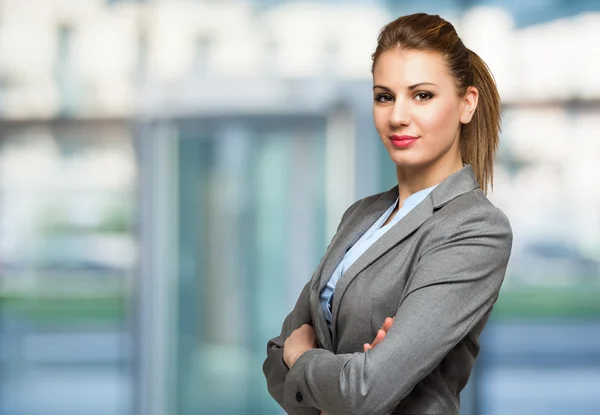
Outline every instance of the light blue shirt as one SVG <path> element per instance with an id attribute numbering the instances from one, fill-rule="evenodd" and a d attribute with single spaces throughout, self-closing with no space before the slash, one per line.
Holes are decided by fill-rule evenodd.
<path id="1" fill-rule="evenodd" d="M 361 237 L 346 253 L 344 257 L 332 275 L 320 294 L 320 301 L 325 314 L 326 319 L 330 329 L 332 317 L 331 308 L 336 283 L 347 269 L 374 243 L 393 226 L 398 222 L 415 207 L 426 198 L 429 194 L 437 185 L 421 190 L 409 196 L 405 201 L 402 207 L 388 224 L 382 227 L 381 226 L 387 219 L 398 204 L 398 198 Z"/>

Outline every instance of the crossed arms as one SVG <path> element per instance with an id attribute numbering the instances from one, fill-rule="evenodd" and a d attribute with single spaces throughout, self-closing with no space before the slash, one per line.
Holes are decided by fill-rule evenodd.
<path id="1" fill-rule="evenodd" d="M 445 231 L 437 233 L 421 256 L 396 313 L 394 322 L 378 345 L 363 352 L 335 354 L 327 350 L 315 348 L 307 342 L 287 343 L 286 348 L 292 344 L 297 352 L 288 357 L 289 369 L 284 358 L 284 345 L 288 339 L 298 337 L 296 330 L 312 322 L 309 304 L 309 283 L 304 287 L 293 310 L 285 319 L 280 335 L 270 340 L 267 345 L 267 357 L 263 366 L 269 392 L 288 414 L 319 415 L 319 409 L 330 415 L 343 414 L 389 414 L 414 387 L 441 362 L 444 357 L 490 310 L 496 300 L 506 269 L 512 244 L 512 232 L 507 219 L 499 210 L 479 209 L 472 214 L 448 218 L 444 223 Z"/>

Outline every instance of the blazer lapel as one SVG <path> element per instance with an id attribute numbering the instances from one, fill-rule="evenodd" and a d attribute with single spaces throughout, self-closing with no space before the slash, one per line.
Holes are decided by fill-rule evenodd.
<path id="1" fill-rule="evenodd" d="M 333 345 L 336 346 L 336 332 L 335 328 L 340 302 L 346 290 L 356 276 L 369 265 L 383 255 L 393 247 L 401 242 L 409 235 L 421 226 L 428 218 L 432 216 L 433 206 L 431 199 L 427 197 L 404 217 L 377 240 L 347 269 L 342 277 L 337 282 L 334 294 L 332 306 L 332 323 Z"/>
<path id="2" fill-rule="evenodd" d="M 347 219 L 333 238 L 327 249 L 319 266 L 315 273 L 319 276 L 313 279 L 311 290 L 310 301 L 313 312 L 318 317 L 312 320 L 317 337 L 326 349 L 333 350 L 332 337 L 320 301 L 320 293 L 327 283 L 346 253 L 389 207 L 396 199 L 398 195 L 398 187 L 394 186 L 365 209 L 359 208 Z"/>
<path id="3" fill-rule="evenodd" d="M 442 182 L 420 203 L 376 241 L 348 268 L 337 282 L 332 303 L 332 339 L 333 347 L 336 348 L 336 322 L 340 302 L 346 290 L 356 276 L 372 263 L 402 241 L 416 230 L 428 219 L 432 216 L 435 210 L 440 208 L 451 200 L 462 194 L 480 187 L 469 164 L 460 170 L 447 178 Z M 324 262 L 317 298 L 319 293 L 325 285 L 345 253 L 391 205 L 398 195 L 398 187 L 396 185 L 362 212 L 356 212 L 353 216 L 341 230 L 338 240 L 331 242 L 336 244 L 331 250 L 328 260 Z M 325 321 L 325 328 L 329 331 Z"/>
<path id="4" fill-rule="evenodd" d="M 332 248 L 323 266 L 323 273 L 319 282 L 319 292 L 323 289 L 346 253 L 392 204 L 397 197 L 397 185 L 374 202 L 361 212 L 355 211 L 342 227 L 332 242 Z"/>
<path id="5" fill-rule="evenodd" d="M 323 349 L 333 351 L 332 337 L 324 315 L 324 312 L 320 304 L 319 293 L 316 289 L 318 285 L 313 283 L 311 287 L 311 293 L 309 297 L 310 305 L 312 312 L 313 320 L 312 318 L 313 326 L 317 339 Z M 318 268 L 316 272 L 319 273 L 323 270 L 323 262 Z"/>

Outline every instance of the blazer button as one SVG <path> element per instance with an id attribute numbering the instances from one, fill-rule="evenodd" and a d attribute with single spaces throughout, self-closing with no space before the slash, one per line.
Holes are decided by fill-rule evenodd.
<path id="1" fill-rule="evenodd" d="M 297 402 L 302 402 L 303 398 L 303 396 L 301 392 L 297 392 L 296 394 L 296 398 Z"/>

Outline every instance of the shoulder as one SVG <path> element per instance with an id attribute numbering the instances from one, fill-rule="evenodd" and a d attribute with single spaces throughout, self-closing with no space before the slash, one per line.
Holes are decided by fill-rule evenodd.
<path id="1" fill-rule="evenodd" d="M 432 218 L 432 222 L 436 222 L 437 225 L 446 225 L 443 227 L 453 227 L 471 222 L 481 226 L 502 227 L 512 232 L 512 230 L 509 219 L 503 211 L 492 203 L 479 188 L 460 195 L 450 201 L 435 212 Z"/>
<path id="2" fill-rule="evenodd" d="M 387 192 L 381 192 L 376 194 L 370 195 L 367 196 L 357 200 L 357 201 L 352 205 L 357 207 L 362 206 L 368 206 L 379 199 L 384 196 Z"/>
<path id="3" fill-rule="evenodd" d="M 424 228 L 425 243 L 424 247 L 426 251 L 448 243 L 468 243 L 474 247 L 488 244 L 492 241 L 497 247 L 510 252 L 512 245 L 513 234 L 510 222 L 505 213 L 491 202 L 479 188 L 459 195 L 434 212 Z"/>
<path id="4" fill-rule="evenodd" d="M 389 190 L 378 193 L 366 196 L 355 201 L 347 208 L 342 216 L 343 220 L 350 216 L 355 210 L 359 210 L 362 208 L 366 208 L 374 202 L 379 199 L 390 191 Z"/>

